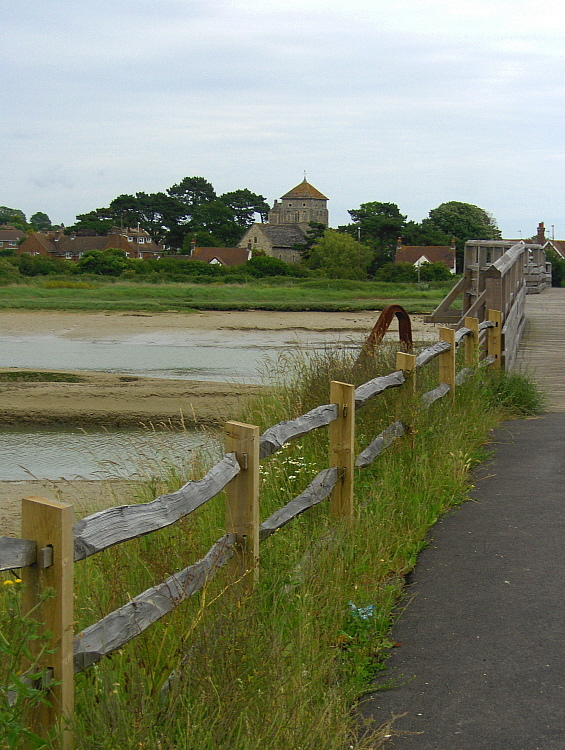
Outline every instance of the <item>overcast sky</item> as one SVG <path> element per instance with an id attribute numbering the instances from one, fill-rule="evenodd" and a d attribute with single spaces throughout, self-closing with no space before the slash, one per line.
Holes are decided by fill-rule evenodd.
<path id="1" fill-rule="evenodd" d="M 272 202 L 300 182 L 306 169 L 307 180 L 329 197 L 330 225 L 349 222 L 347 210 L 369 201 L 394 202 L 409 219 L 420 220 L 442 202 L 454 200 L 476 204 L 494 214 L 505 237 L 532 236 L 540 220 L 559 238 L 565 238 L 564 190 L 565 4 L 558 0 L 376 0 L 84 0 L 1 0 L 1 158 L 0 204 L 22 209 L 28 216 L 44 210 L 54 222 L 73 223 L 76 214 L 106 205 L 120 193 L 160 192 L 186 176 L 204 176 L 220 193 L 246 187 Z"/>

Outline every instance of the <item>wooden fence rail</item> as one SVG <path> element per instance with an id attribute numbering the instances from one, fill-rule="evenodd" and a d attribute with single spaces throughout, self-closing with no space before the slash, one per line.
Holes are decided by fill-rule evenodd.
<path id="1" fill-rule="evenodd" d="M 370 380 L 355 389 L 351 384 L 331 382 L 330 402 L 296 418 L 272 426 L 259 436 L 258 427 L 230 421 L 226 426 L 226 454 L 202 479 L 188 482 L 176 492 L 163 495 L 146 504 L 120 506 L 95 513 L 72 525 L 72 507 L 37 497 L 23 500 L 22 539 L 0 538 L 0 570 L 23 569 L 26 583 L 24 607 L 29 611 L 38 602 L 42 592 L 48 585 L 56 591 L 55 602 L 40 613 L 51 633 L 55 653 L 46 656 L 43 666 L 51 671 L 57 687 L 49 688 L 50 699 L 35 720 L 34 729 L 44 738 L 55 726 L 61 729 L 61 750 L 72 748 L 72 734 L 64 724 L 72 719 L 73 674 L 83 671 L 128 642 L 203 587 L 226 564 L 233 583 L 248 589 L 256 582 L 259 570 L 259 545 L 300 514 L 329 498 L 331 516 L 348 520 L 353 514 L 354 471 L 368 466 L 410 429 L 399 419 L 387 427 L 354 458 L 355 411 L 390 388 L 405 386 L 416 388 L 416 371 L 438 357 L 439 385 L 421 396 L 422 409 L 449 394 L 454 397 L 457 386 L 481 365 L 501 366 L 500 312 L 490 310 L 484 323 L 468 316 L 460 329 L 441 328 L 439 341 L 423 350 L 417 357 L 399 352 L 395 372 Z M 72 594 L 73 564 L 113 545 L 165 528 L 199 508 L 222 491 L 226 491 L 226 534 L 216 542 L 203 558 L 141 594 L 76 635 L 72 637 Z M 320 472 L 299 495 L 260 524 L 259 519 L 259 459 L 273 455 L 286 444 L 326 425 L 330 431 L 330 467 Z M 455 348 L 465 342 L 465 369 L 455 374 Z"/>

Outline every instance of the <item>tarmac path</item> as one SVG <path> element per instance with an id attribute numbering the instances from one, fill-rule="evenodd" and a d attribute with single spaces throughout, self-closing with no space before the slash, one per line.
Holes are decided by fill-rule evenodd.
<path id="1" fill-rule="evenodd" d="M 422 552 L 414 572 L 409 577 L 404 609 L 393 630 L 393 639 L 402 645 L 392 650 L 388 668 L 381 678 L 395 687 L 372 694 L 361 707 L 361 714 L 379 725 L 396 716 L 391 737 L 384 745 L 404 750 L 562 750 L 565 743 L 565 413 L 551 413 L 540 418 L 506 422 L 495 436 L 493 460 L 479 467 L 473 499 L 439 521 L 430 533 L 430 546 Z"/>

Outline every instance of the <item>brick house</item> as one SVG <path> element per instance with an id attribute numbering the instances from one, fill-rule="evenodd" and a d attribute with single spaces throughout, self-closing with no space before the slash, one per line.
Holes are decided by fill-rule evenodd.
<path id="1" fill-rule="evenodd" d="M 93 250 L 103 251 L 112 248 L 122 249 L 128 258 L 137 259 L 162 258 L 164 246 L 154 242 L 148 233 L 141 229 L 115 229 L 104 237 L 98 236 L 65 235 L 59 232 L 43 233 L 39 232 L 30 234 L 17 250 L 18 255 L 27 254 L 33 256 L 41 256 L 78 261 L 87 252 Z"/>
<path id="2" fill-rule="evenodd" d="M 26 237 L 26 232 L 8 225 L 2 225 L 0 228 L 0 250 L 17 250 L 20 240 Z"/>

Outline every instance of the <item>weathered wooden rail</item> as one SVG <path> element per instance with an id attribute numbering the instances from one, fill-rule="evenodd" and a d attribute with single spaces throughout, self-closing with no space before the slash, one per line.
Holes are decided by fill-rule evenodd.
<path id="1" fill-rule="evenodd" d="M 440 328 L 440 341 L 416 355 L 397 353 L 396 371 L 358 386 L 332 381 L 330 402 L 294 419 L 278 423 L 260 435 L 257 427 L 236 422 L 226 423 L 226 454 L 202 479 L 188 482 L 176 492 L 164 495 L 146 504 L 119 506 L 93 514 L 73 524 L 72 506 L 40 497 L 26 498 L 22 501 L 22 539 L 0 538 L 0 570 L 22 569 L 25 612 L 39 605 L 41 619 L 50 633 L 53 652 L 43 657 L 43 668 L 52 675 L 53 684 L 45 687 L 50 699 L 31 717 L 34 731 L 44 738 L 55 727 L 59 728 L 62 750 L 69 750 L 74 742 L 67 722 L 73 715 L 73 677 L 134 638 L 199 590 L 225 565 L 232 585 L 248 589 L 255 584 L 259 571 L 259 544 L 305 511 L 329 498 L 330 514 L 336 518 L 352 518 L 355 469 L 366 467 L 409 430 L 403 422 L 395 421 L 372 440 L 356 459 L 354 455 L 355 411 L 390 388 L 408 387 L 415 390 L 417 370 L 438 357 L 439 385 L 421 396 L 421 409 L 450 394 L 454 397 L 457 385 L 482 365 L 502 366 L 500 312 L 489 309 L 487 322 L 466 316 L 461 329 Z M 172 525 L 226 490 L 226 532 L 202 559 L 144 592 L 73 637 L 73 564 L 110 547 Z M 302 492 L 260 524 L 259 511 L 259 460 L 272 455 L 289 442 L 328 425 L 330 467 L 320 472 Z M 456 346 L 465 343 L 465 369 L 456 374 Z M 57 595 L 40 605 L 41 594 L 49 586 Z"/>
<path id="2" fill-rule="evenodd" d="M 487 309 L 499 310 L 501 314 L 502 358 L 505 369 L 513 369 L 525 324 L 525 304 L 526 294 L 538 293 L 551 285 L 551 269 L 545 258 L 545 252 L 542 246 L 534 243 L 508 241 L 472 240 L 466 243 L 465 248 L 463 276 L 429 317 L 427 321 L 462 326 L 465 316 L 477 317 L 481 321 L 485 321 Z M 461 307 L 456 309 L 451 306 L 461 297 Z"/>

